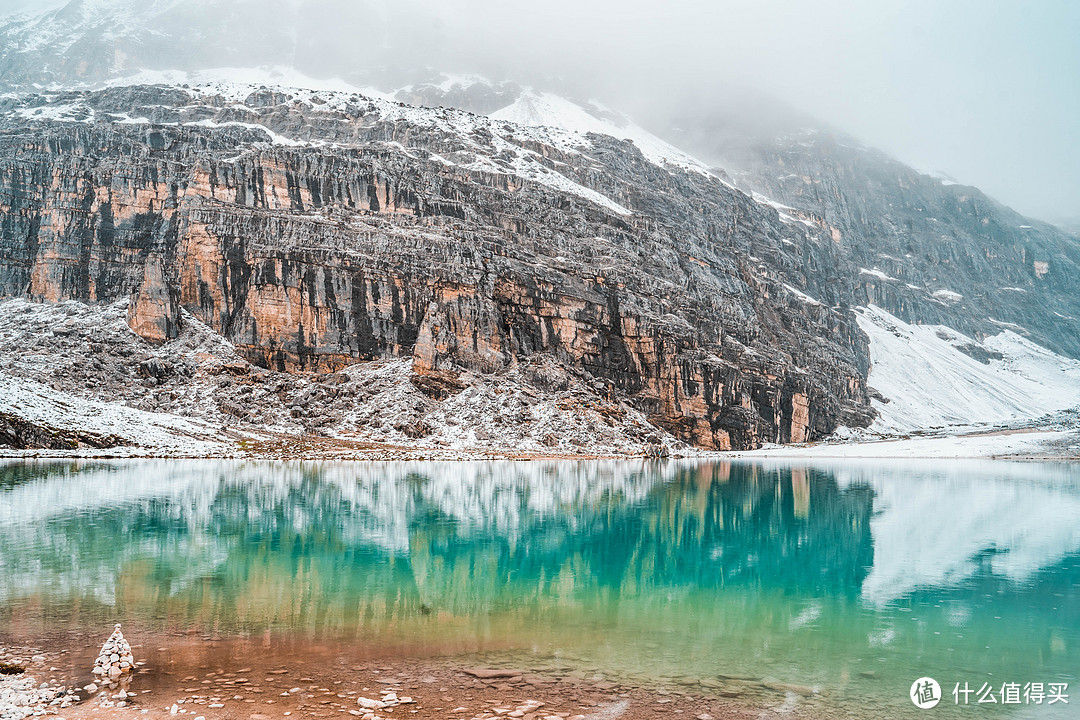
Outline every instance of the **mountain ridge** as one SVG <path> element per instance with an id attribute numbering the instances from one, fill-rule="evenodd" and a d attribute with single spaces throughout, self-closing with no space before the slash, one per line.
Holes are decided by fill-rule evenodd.
<path id="1" fill-rule="evenodd" d="M 800 265 L 833 251 L 708 174 L 653 164 L 629 143 L 602 136 L 526 127 L 451 110 L 427 110 L 354 95 L 246 87 L 239 93 L 142 86 L 6 100 L 1 114 L 0 184 L 15 200 L 1 218 L 8 241 L 0 282 L 4 294 L 101 302 L 131 294 L 133 328 L 158 342 L 174 337 L 181 307 L 232 341 L 250 361 L 276 369 L 328 367 L 389 355 L 411 355 L 418 373 L 494 372 L 538 353 L 549 353 L 639 408 L 676 437 L 703 447 L 745 447 L 825 436 L 839 424 L 866 423 L 865 342 L 846 312 L 807 303 L 785 288 L 803 283 Z M 27 185 L 22 172 L 28 161 L 38 176 L 58 176 L 59 187 Z"/>

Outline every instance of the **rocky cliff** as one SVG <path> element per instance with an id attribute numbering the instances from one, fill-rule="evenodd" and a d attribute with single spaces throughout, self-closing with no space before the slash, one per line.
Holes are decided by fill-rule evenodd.
<path id="1" fill-rule="evenodd" d="M 624 400 L 683 440 L 711 449 L 816 439 L 843 425 L 868 422 L 866 341 L 843 304 L 851 294 L 835 241 L 825 232 L 785 217 L 707 174 L 648 162 L 632 144 L 604 137 L 518 127 L 457 111 L 423 109 L 347 94 L 217 86 L 199 88 L 132 87 L 98 92 L 8 96 L 0 110 L 0 293 L 40 299 L 103 302 L 129 297 L 129 326 L 143 337 L 159 343 L 177 335 L 184 310 L 228 339 L 252 362 L 272 369 L 337 369 L 353 363 L 395 356 L 412 357 L 414 372 L 453 394 L 459 371 L 503 374 L 527 358 L 546 356 L 590 383 L 600 395 Z"/>
<path id="2" fill-rule="evenodd" d="M 1075 231 L 1028 218 L 993 200 L 978 189 L 917 171 L 777 102 L 749 94 L 727 104 L 700 98 L 690 103 L 652 103 L 640 110 L 648 125 L 762 203 L 773 206 L 788 219 L 812 226 L 834 239 L 843 271 L 855 280 L 845 300 L 855 305 L 876 304 L 913 323 L 943 324 L 982 339 L 1008 328 L 1059 352 L 1080 358 L 1080 238 Z M 455 83 L 414 85 L 398 93 L 398 98 L 431 106 L 448 105 L 485 113 L 496 98 L 520 106 L 530 91 L 470 77 Z M 539 123 L 607 121 L 612 135 L 622 137 L 631 121 L 618 113 L 591 105 L 562 100 L 571 110 L 539 117 Z"/>
<path id="3" fill-rule="evenodd" d="M 1080 356 L 1080 238 L 1074 233 L 1022 215 L 988 197 L 977 188 L 919 172 L 842 134 L 827 130 L 787 130 L 773 135 L 682 133 L 688 149 L 723 166 L 722 174 L 747 192 L 756 192 L 792 208 L 786 212 L 827 228 L 858 279 L 851 302 L 858 305 L 876 304 L 909 322 L 943 324 L 979 338 L 1011 328 L 1039 344 L 1075 358 Z"/>

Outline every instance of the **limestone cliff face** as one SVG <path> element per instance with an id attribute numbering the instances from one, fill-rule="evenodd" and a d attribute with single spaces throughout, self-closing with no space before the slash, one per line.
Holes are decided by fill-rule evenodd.
<path id="1" fill-rule="evenodd" d="M 822 437 L 840 424 L 868 423 L 866 340 L 843 305 L 852 287 L 840 278 L 837 248 L 828 235 L 789 221 L 709 175 L 650 163 L 628 142 L 519 128 L 455 111 L 425 110 L 348 95 L 254 91 L 237 98 L 209 91 L 140 87 L 94 93 L 6 99 L 0 107 L 0 293 L 52 300 L 108 301 L 131 296 L 129 325 L 146 338 L 159 342 L 177 335 L 181 307 L 232 341 L 253 362 L 269 367 L 330 369 L 387 356 L 410 356 L 417 374 L 451 372 L 458 367 L 497 375 L 534 354 L 547 354 L 606 394 L 631 401 L 658 425 L 703 448 L 742 448 Z M 795 289 L 819 287 L 816 300 Z"/>

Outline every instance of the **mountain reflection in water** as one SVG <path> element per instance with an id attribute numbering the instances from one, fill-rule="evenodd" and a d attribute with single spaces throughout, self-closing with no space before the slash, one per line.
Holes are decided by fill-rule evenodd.
<path id="1" fill-rule="evenodd" d="M 849 463 L 808 466 L 714 462 L 319 463 L 208 461 L 127 461 L 0 464 L 0 630 L 33 616 L 47 624 L 90 627 L 122 619 L 158 629 L 196 628 L 219 633 L 289 632 L 313 637 L 406 639 L 423 644 L 449 641 L 468 648 L 519 647 L 654 673 L 746 671 L 833 686 L 859 671 L 927 674 L 960 666 L 1031 678 L 1067 677 L 1080 663 L 1080 472 L 1070 466 L 965 462 Z"/>

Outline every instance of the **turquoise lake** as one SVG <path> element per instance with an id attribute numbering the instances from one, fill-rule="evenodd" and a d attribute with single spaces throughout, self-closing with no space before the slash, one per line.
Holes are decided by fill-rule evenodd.
<path id="1" fill-rule="evenodd" d="M 150 632 L 197 631 L 223 637 L 277 636 L 381 644 L 418 654 L 495 653 L 506 657 L 549 658 L 639 680 L 732 677 L 811 686 L 840 707 L 918 712 L 907 697 L 911 682 L 925 675 L 939 680 L 945 696 L 937 710 L 967 717 L 1080 718 L 1080 469 L 1076 465 L 961 461 L 843 461 L 808 464 L 727 462 L 553 461 L 469 463 L 337 463 L 140 460 L 0 463 L 0 632 L 11 636 L 124 624 Z M 967 682 L 971 687 L 1033 682 L 1069 684 L 1070 704 L 955 706 L 952 689 Z"/>

